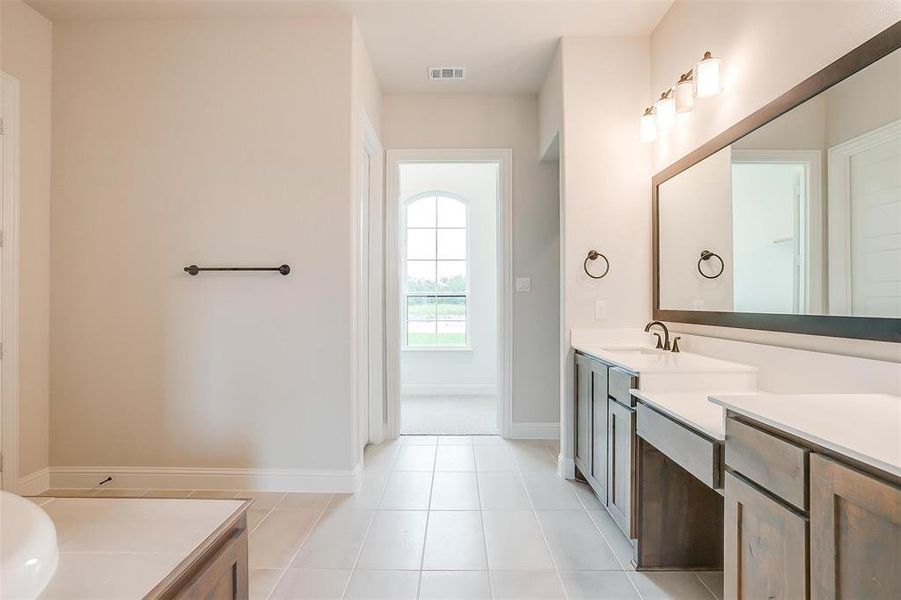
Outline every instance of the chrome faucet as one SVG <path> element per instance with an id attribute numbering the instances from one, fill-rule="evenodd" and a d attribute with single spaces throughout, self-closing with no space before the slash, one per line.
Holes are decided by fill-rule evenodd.
<path id="1" fill-rule="evenodd" d="M 664 342 L 662 346 L 660 340 L 659 334 L 657 337 L 657 348 L 661 348 L 668 351 L 670 350 L 670 340 L 669 333 L 668 329 L 665 324 L 659 321 L 652 321 L 646 325 L 644 332 L 650 332 L 651 327 L 656 325 L 662 328 L 664 335 Z"/>

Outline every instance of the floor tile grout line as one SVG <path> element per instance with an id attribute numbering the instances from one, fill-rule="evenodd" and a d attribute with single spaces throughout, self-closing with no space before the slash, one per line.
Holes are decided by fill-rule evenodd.
<path id="1" fill-rule="evenodd" d="M 429 525 L 431 517 L 431 503 L 433 495 L 433 491 L 435 478 L 435 468 L 437 461 L 437 454 L 438 440 L 436 437 L 435 444 L 436 450 L 433 459 L 432 471 L 430 481 L 428 501 L 426 505 L 426 524 L 424 533 L 420 558 L 420 564 L 418 574 L 416 598 L 418 599 L 421 592 L 422 574 L 426 549 L 428 538 Z"/>
<path id="2" fill-rule="evenodd" d="M 532 495 L 528 488 L 523 480 L 524 487 L 531 507 L 533 517 L 538 525 L 538 528 L 554 568 L 554 571 L 556 575 L 562 591 L 564 599 L 568 599 L 568 594 L 564 585 L 558 564 L 547 538 L 536 510 Z"/>
<path id="3" fill-rule="evenodd" d="M 306 535 L 296 549 L 291 558 L 288 562 L 286 567 L 282 569 L 275 583 L 267 596 L 267 600 L 273 595 L 275 591 L 299 553 L 301 549 L 309 539 L 321 520 L 325 512 L 329 502 L 327 502 L 326 502 L 308 531 Z M 266 518 L 268 518 L 275 509 L 273 506 Z M 331 494 L 329 500 L 330 502 L 331 497 L 335 494 Z"/>
<path id="4" fill-rule="evenodd" d="M 488 554 L 487 539 L 484 522 L 484 512 L 482 504 L 480 486 L 478 473 L 475 473 L 476 489 L 477 500 L 479 509 L 479 517 L 482 534 L 483 547 L 485 554 L 486 575 L 488 579 L 489 587 L 489 598 L 494 599 L 495 595 L 491 580 L 491 572 Z M 473 461 L 475 461 L 474 450 L 473 452 Z"/>
<path id="5" fill-rule="evenodd" d="M 357 552 L 350 570 L 350 573 L 342 591 L 341 598 L 345 598 L 354 574 L 357 570 L 357 566 L 358 564 L 375 519 L 378 513 L 378 508 L 372 511 L 372 517 L 362 539 L 360 546 Z M 381 500 L 379 499 L 379 504 Z"/>
<path id="6" fill-rule="evenodd" d="M 719 596 L 714 592 L 700 576 L 697 571 L 693 572 L 696 577 L 701 583 L 704 588 L 713 596 L 714 600 L 718 600 Z"/>

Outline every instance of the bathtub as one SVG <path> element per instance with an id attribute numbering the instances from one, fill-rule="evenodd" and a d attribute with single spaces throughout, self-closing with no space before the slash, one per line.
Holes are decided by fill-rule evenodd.
<path id="1" fill-rule="evenodd" d="M 45 511 L 36 504 L 12 493 L 0 491 L 0 597 L 11 600 L 36 598 L 46 586 L 56 570 L 59 557 L 56 531 L 52 521 Z"/>

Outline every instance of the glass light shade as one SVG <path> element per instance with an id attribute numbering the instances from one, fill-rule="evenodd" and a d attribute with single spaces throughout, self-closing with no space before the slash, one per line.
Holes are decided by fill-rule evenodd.
<path id="1" fill-rule="evenodd" d="M 675 109 L 677 113 L 686 113 L 692 111 L 694 107 L 694 85 L 692 79 L 682 79 L 675 86 Z"/>
<path id="2" fill-rule="evenodd" d="M 670 92 L 666 92 L 660 99 L 655 102 L 654 107 L 657 118 L 657 126 L 659 131 L 663 131 L 668 129 L 674 124 L 675 118 L 675 102 Z"/>
<path id="3" fill-rule="evenodd" d="M 656 140 L 657 136 L 657 129 L 656 116 L 649 108 L 640 118 L 641 142 L 652 142 Z"/>
<path id="4" fill-rule="evenodd" d="M 720 60 L 713 57 L 710 52 L 706 52 L 703 59 L 695 66 L 694 73 L 694 78 L 696 87 L 695 92 L 696 97 L 700 98 L 704 98 L 718 95 L 722 90 L 720 82 Z"/>

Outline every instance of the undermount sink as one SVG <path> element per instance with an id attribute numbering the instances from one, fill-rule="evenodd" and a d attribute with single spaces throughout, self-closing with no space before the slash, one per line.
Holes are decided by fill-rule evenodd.
<path id="1" fill-rule="evenodd" d="M 665 350 L 661 349 L 641 347 L 623 347 L 619 348 L 605 348 L 604 351 L 616 354 L 635 355 L 657 355 L 666 352 Z"/>
<path id="2" fill-rule="evenodd" d="M 0 576 L 3 582 L 3 597 L 28 599 L 36 598 L 46 586 L 53 575 L 58 563 L 58 551 L 56 531 L 52 521 L 45 511 L 34 503 L 12 493 L 0 491 L 0 550 Z"/>

